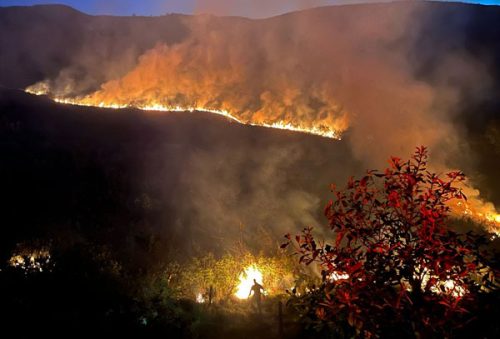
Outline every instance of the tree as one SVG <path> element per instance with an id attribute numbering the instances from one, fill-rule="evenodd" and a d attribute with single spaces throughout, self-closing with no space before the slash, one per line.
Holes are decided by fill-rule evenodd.
<path id="1" fill-rule="evenodd" d="M 493 288 L 491 268 L 486 265 L 487 259 L 482 247 L 487 238 L 471 233 L 459 234 L 449 228 L 449 204 L 456 199 L 467 199 L 456 184 L 466 179 L 462 172 L 448 172 L 444 179 L 427 170 L 428 153 L 425 147 L 419 147 L 409 161 L 404 162 L 394 156 L 390 160 L 390 167 L 382 173 L 370 171 L 360 180 L 349 179 L 346 189 L 338 190 L 332 186 L 335 199 L 328 203 L 325 210 L 329 228 L 332 232 L 332 242 L 317 242 L 311 228 L 306 228 L 293 241 L 289 234 L 283 248 L 295 242 L 300 262 L 307 265 L 314 263 L 320 265 L 323 282 L 319 298 L 308 298 L 315 301 L 315 313 L 318 319 L 334 324 L 337 329 L 349 327 L 358 335 L 371 336 L 390 332 L 395 335 L 395 328 L 399 328 L 402 335 L 430 336 L 435 335 L 448 336 L 472 318 L 473 302 L 479 294 Z"/>

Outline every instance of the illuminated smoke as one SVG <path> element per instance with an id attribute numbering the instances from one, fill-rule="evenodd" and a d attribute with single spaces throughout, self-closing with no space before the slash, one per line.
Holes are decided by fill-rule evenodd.
<path id="1" fill-rule="evenodd" d="M 311 131 L 336 137 L 344 133 L 354 155 L 368 168 L 381 168 L 389 155 L 410 155 L 416 145 L 427 145 L 431 150 L 431 171 L 444 172 L 456 167 L 456 158 L 468 158 L 467 152 L 462 152 L 463 137 L 453 120 L 460 110 L 460 92 L 468 83 L 478 84 L 478 91 L 489 84 L 489 77 L 484 65 L 463 51 L 455 50 L 441 60 L 440 72 L 432 84 L 416 78 L 411 56 L 423 18 L 421 5 L 361 6 L 312 10 L 259 21 L 240 18 L 219 18 L 208 16 L 197 16 L 183 19 L 190 33 L 182 42 L 169 45 L 161 42 L 141 56 L 133 69 L 123 76 L 102 84 L 100 89 L 90 94 L 75 92 L 60 84 L 53 86 L 51 81 L 40 83 L 29 89 L 35 91 L 39 88 L 63 102 L 104 107 L 136 107 L 145 109 L 208 110 L 247 124 Z M 497 214 L 493 205 L 482 201 L 476 188 L 465 187 L 469 200 L 464 210 L 456 213 L 472 214 L 475 218 L 489 221 L 489 230 L 498 229 Z M 78 79 L 61 79 L 71 84 L 78 83 Z M 448 81 L 452 73 L 454 81 Z"/>

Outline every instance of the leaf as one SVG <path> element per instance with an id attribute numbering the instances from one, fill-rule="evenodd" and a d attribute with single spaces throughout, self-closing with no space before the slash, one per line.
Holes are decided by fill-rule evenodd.
<path id="1" fill-rule="evenodd" d="M 290 243 L 288 242 L 281 244 L 280 247 L 282 249 L 284 249 L 289 246 Z"/>
<path id="2" fill-rule="evenodd" d="M 342 231 L 338 233 L 336 239 L 336 247 L 338 247 L 342 240 L 344 236 L 345 232 L 343 231 Z"/>
<path id="3" fill-rule="evenodd" d="M 359 262 L 353 266 L 352 265 L 349 269 L 350 273 L 352 273 L 358 271 L 363 265 L 363 263 L 361 262 Z"/>

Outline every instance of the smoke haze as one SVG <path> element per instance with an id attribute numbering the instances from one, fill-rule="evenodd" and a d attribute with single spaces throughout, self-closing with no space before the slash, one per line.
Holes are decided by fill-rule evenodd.
<path id="1" fill-rule="evenodd" d="M 207 13 L 222 16 L 233 15 L 254 18 L 262 18 L 269 17 L 289 12 L 317 7 L 329 5 L 353 4 L 358 3 L 381 2 L 384 1 L 364 0 L 357 1 L 335 0 L 255 0 L 251 1 L 239 0 L 196 0 L 195 12 L 200 13 Z"/>
<path id="2" fill-rule="evenodd" d="M 412 56 L 418 46 L 420 25 L 427 24 L 422 6 L 368 6 L 321 9 L 261 21 L 237 20 L 202 17 L 187 18 L 184 23 L 190 33 L 183 42 L 172 44 L 160 43 L 140 56 L 137 65 L 123 77 L 104 83 L 100 90 L 85 98 L 83 102 L 141 106 L 150 103 L 159 103 L 167 106 L 202 107 L 226 110 L 244 122 L 257 123 L 271 123 L 282 121 L 310 128 L 315 126 L 341 132 L 351 127 L 349 139 L 355 154 L 369 166 L 380 166 L 390 154 L 410 154 L 416 145 L 427 144 L 443 166 L 437 167 L 448 168 L 444 161 L 451 161 L 462 137 L 454 125 L 454 118 L 460 111 L 461 92 L 465 91 L 472 95 L 486 91 L 490 83 L 487 67 L 463 50 L 454 50 L 452 54 L 444 56 L 430 83 L 416 77 Z M 64 92 L 54 91 L 56 96 L 79 95 L 74 86 L 63 86 Z M 64 71 L 55 83 L 67 83 Z M 69 78 L 71 84 L 78 82 L 73 78 Z"/>

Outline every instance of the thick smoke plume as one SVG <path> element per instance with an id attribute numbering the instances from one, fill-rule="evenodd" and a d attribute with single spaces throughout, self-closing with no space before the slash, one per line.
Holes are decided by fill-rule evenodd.
<path id="1" fill-rule="evenodd" d="M 424 7 L 417 5 L 372 5 L 311 10 L 263 20 L 198 16 L 183 19 L 190 34 L 183 41 L 172 44 L 160 42 L 141 56 L 134 68 L 124 76 L 102 84 L 101 89 L 88 95 L 73 93 L 69 98 L 85 104 L 112 106 L 143 106 L 154 105 L 207 108 L 226 111 L 242 122 L 254 124 L 288 123 L 305 128 L 317 128 L 344 133 L 354 155 L 368 168 L 381 167 L 389 155 L 410 155 L 416 145 L 426 145 L 432 150 L 432 169 L 441 172 L 455 168 L 458 156 L 463 160 L 469 157 L 461 129 L 455 125 L 455 118 L 460 111 L 461 93 L 480 78 L 481 89 L 489 86 L 487 71 L 482 64 L 463 50 L 454 50 L 453 54 L 445 55 L 437 72 L 433 73 L 431 82 L 416 76 L 418 64 L 412 54 L 417 52 L 421 29 L 425 22 Z M 281 181 L 271 178 L 283 162 L 275 161 L 289 152 L 274 150 L 265 156 L 272 158 L 266 173 L 251 173 L 249 180 L 263 186 L 262 178 L 270 177 L 266 190 L 255 191 L 246 202 L 236 197 L 243 184 L 237 179 L 246 170 L 240 168 L 238 159 L 223 160 L 202 154 L 193 160 L 193 167 L 203 172 L 190 173 L 202 190 L 191 206 L 200 215 L 211 216 L 222 225 L 236 223 L 237 217 L 224 211 L 235 210 L 246 220 L 252 218 L 269 225 L 264 213 L 254 214 L 260 203 L 277 199 L 301 201 L 304 223 L 312 222 L 311 206 L 318 203 L 317 197 L 305 192 L 286 192 L 280 188 Z M 217 175 L 217 160 L 229 165 L 223 171 L 225 187 L 208 187 L 204 182 Z M 478 191 L 467 188 L 473 207 L 483 213 L 495 214 L 493 206 L 484 204 L 478 197 Z M 246 208 L 227 205 L 228 201 L 237 201 Z M 283 161 L 293 161 L 287 156 Z"/>
<path id="2" fill-rule="evenodd" d="M 456 134 L 450 118 L 455 112 L 454 88 L 440 88 L 415 79 L 408 55 L 413 45 L 412 27 L 418 26 L 418 7 L 396 7 L 397 11 L 375 6 L 357 8 L 356 13 L 361 19 L 353 20 L 348 8 L 308 11 L 298 14 L 258 21 L 242 20 L 227 20 L 204 16 L 191 18 L 185 21 L 191 33 L 185 41 L 171 45 L 160 43 L 140 57 L 137 66 L 121 78 L 104 83 L 100 90 L 80 99 L 84 103 L 91 104 L 144 106 L 158 104 L 167 106 L 200 107 L 227 111 L 244 122 L 259 123 L 273 123 L 279 121 L 309 127 L 317 126 L 341 132 L 352 126 L 350 138 L 355 153 L 370 165 L 380 164 L 390 154 L 410 154 L 415 145 L 425 144 L 434 149 L 444 143 L 455 146 L 458 140 L 451 140 Z"/>

